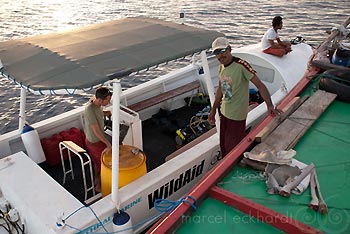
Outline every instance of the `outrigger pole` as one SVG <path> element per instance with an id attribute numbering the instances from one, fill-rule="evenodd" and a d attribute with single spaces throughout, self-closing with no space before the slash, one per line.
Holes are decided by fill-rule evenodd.
<path id="1" fill-rule="evenodd" d="M 113 105 L 112 116 L 112 179 L 111 198 L 113 202 L 117 207 L 118 211 L 119 209 L 119 205 L 120 201 L 119 196 L 119 132 L 120 124 L 119 126 L 120 118 L 120 97 L 121 87 L 120 80 L 117 79 L 117 80 L 113 82 L 113 99 L 112 107 Z"/>
<path id="2" fill-rule="evenodd" d="M 206 86 L 210 101 L 211 105 L 211 107 L 213 106 L 215 99 L 215 93 L 213 84 L 211 76 L 207 58 L 206 51 L 202 51 L 201 54 L 201 59 L 204 72 L 204 78 Z M 215 123 L 218 134 L 220 129 L 220 126 L 219 116 L 218 111 L 215 116 Z"/>
<path id="3" fill-rule="evenodd" d="M 26 122 L 26 111 L 25 113 L 26 105 L 26 98 L 27 94 L 26 93 L 26 89 L 23 87 L 21 87 L 20 103 L 19 118 L 19 124 L 18 129 L 20 133 L 22 132 L 24 125 Z"/>

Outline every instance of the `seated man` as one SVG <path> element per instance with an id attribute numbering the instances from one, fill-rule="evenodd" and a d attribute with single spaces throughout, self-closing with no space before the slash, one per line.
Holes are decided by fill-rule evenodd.
<path id="1" fill-rule="evenodd" d="M 262 47 L 262 51 L 265 53 L 281 57 L 286 54 L 292 51 L 291 48 L 291 44 L 288 42 L 282 42 L 279 37 L 278 32 L 279 29 L 282 29 L 283 21 L 282 23 L 282 18 L 281 16 L 277 16 L 273 18 L 272 24 L 272 28 L 268 29 L 264 35 L 261 40 Z"/>

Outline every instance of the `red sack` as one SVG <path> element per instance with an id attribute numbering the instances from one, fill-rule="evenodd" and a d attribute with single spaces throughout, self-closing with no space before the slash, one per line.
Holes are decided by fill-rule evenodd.
<path id="1" fill-rule="evenodd" d="M 57 165 L 57 164 L 61 163 L 61 159 L 59 147 L 59 144 L 62 140 L 63 142 L 63 137 L 58 134 L 55 134 L 49 138 L 45 138 L 41 139 L 41 143 L 46 159 L 47 164 L 51 166 Z M 64 157 L 66 160 L 67 156 L 67 153 L 65 153 Z"/>
<path id="2" fill-rule="evenodd" d="M 63 137 L 63 141 L 71 141 L 78 145 L 84 149 L 85 149 L 85 147 L 83 139 L 81 130 L 77 128 L 73 127 L 68 130 L 60 132 L 59 134 Z"/>

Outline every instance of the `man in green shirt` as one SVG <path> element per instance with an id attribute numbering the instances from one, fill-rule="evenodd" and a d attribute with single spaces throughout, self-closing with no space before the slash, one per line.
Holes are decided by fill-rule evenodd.
<path id="1" fill-rule="evenodd" d="M 100 178 L 101 160 L 101 155 L 105 153 L 110 153 L 112 146 L 110 142 L 107 138 L 104 132 L 104 116 L 110 116 L 112 112 L 108 111 L 103 111 L 102 107 L 107 105 L 111 102 L 112 94 L 107 87 L 100 87 L 95 90 L 95 95 L 87 104 L 85 108 L 85 112 L 84 116 L 85 120 L 84 127 L 84 131 L 86 135 L 86 139 L 85 142 L 89 153 L 94 163 L 95 179 L 95 189 L 98 193 L 100 190 L 101 182 Z"/>
<path id="2" fill-rule="evenodd" d="M 232 56 L 231 51 L 231 47 L 227 39 L 223 37 L 218 37 L 212 44 L 212 50 L 221 64 L 219 70 L 219 83 L 216 94 L 214 103 L 209 115 L 208 119 L 211 124 L 215 124 L 215 117 L 216 111 L 221 101 L 220 112 L 221 110 L 220 121 L 220 145 L 222 156 L 226 156 L 245 136 L 246 124 L 246 120 L 249 104 L 249 82 L 252 82 L 258 89 L 261 96 L 267 104 L 268 112 L 278 114 L 279 110 L 275 109 L 272 103 L 269 92 L 265 86 L 256 75 L 256 73 L 252 68 L 249 63 L 239 58 Z"/>

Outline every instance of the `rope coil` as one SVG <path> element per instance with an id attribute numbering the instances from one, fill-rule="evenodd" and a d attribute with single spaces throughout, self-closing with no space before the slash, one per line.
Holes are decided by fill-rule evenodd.
<path id="1" fill-rule="evenodd" d="M 154 203 L 154 208 L 160 213 L 146 219 L 135 225 L 129 228 L 115 232 L 108 232 L 103 223 L 98 217 L 94 211 L 90 206 L 86 205 L 79 208 L 74 211 L 65 218 L 62 218 L 59 223 L 57 220 L 56 224 L 57 228 L 63 228 L 64 226 L 68 227 L 77 231 L 84 231 L 80 229 L 70 225 L 66 223 L 67 220 L 74 215 L 80 210 L 84 208 L 89 208 L 95 217 L 98 221 L 99 225 L 103 228 L 105 232 L 93 232 L 96 234 L 108 234 L 123 232 L 127 230 L 135 228 L 144 224 L 150 221 L 160 217 L 160 215 L 165 214 L 163 213 L 171 212 L 178 206 L 182 203 L 186 203 L 190 205 L 195 211 L 197 208 L 196 204 L 197 202 L 195 198 L 191 196 L 187 196 L 183 197 L 177 201 L 171 201 L 164 199 L 156 199 Z"/>
<path id="2" fill-rule="evenodd" d="M 155 203 L 154 201 L 154 206 L 156 210 L 162 213 L 171 212 L 178 206 L 183 202 L 188 204 L 195 210 L 197 209 L 196 204 L 196 200 L 194 197 L 190 196 L 186 196 L 177 201 L 171 201 L 164 199 L 156 199 Z M 187 198 L 191 199 L 192 201 L 191 203 Z"/>

